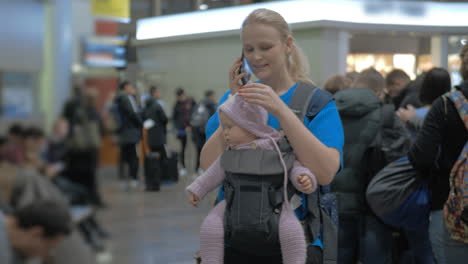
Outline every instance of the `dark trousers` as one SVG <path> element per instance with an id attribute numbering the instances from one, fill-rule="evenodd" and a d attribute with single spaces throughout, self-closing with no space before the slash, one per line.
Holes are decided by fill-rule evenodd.
<path id="1" fill-rule="evenodd" d="M 179 140 L 181 144 L 180 161 L 183 168 L 186 168 L 185 161 L 185 152 L 187 144 L 187 136 L 186 134 L 184 135 L 178 135 L 177 137 Z"/>
<path id="2" fill-rule="evenodd" d="M 281 253 L 278 251 L 278 255 L 270 256 L 264 257 L 266 256 L 255 256 L 244 253 L 229 247 L 225 248 L 224 264 L 240 264 L 238 263 L 246 264 L 258 264 L 262 263 L 275 264 L 283 264 L 282 259 Z M 320 248 L 313 246 L 309 246 L 307 249 L 307 259 L 306 264 L 323 264 L 323 256 L 322 251 Z"/>
<path id="3" fill-rule="evenodd" d="M 364 264 L 372 264 L 376 263 L 383 264 L 390 264 L 392 261 L 392 229 L 379 220 L 376 216 L 370 214 L 358 215 L 347 215 L 341 214 L 339 220 L 338 251 L 338 264 L 354 264 L 360 261 Z"/>
<path id="4" fill-rule="evenodd" d="M 120 147 L 120 162 L 119 166 L 123 166 L 119 168 L 123 170 L 121 173 L 125 175 L 123 171 L 124 165 L 128 163 L 130 179 L 137 180 L 138 170 L 139 164 L 137 150 L 136 146 L 138 146 L 134 143 L 130 143 L 132 144 L 122 144 Z"/>
<path id="5" fill-rule="evenodd" d="M 96 205 L 102 205 L 102 200 L 98 190 L 98 185 L 96 177 L 97 164 L 98 156 L 98 149 L 92 149 L 84 151 L 70 151 L 68 155 L 67 169 L 65 174 L 68 179 L 74 183 L 78 184 L 86 189 L 89 201 Z"/>
<path id="6" fill-rule="evenodd" d="M 195 168 L 195 172 L 200 166 L 200 156 L 201 152 L 206 140 L 206 135 L 203 130 L 195 129 L 192 131 L 193 135 L 193 141 L 195 145 L 196 149 L 196 160 L 195 164 L 196 164 Z"/>

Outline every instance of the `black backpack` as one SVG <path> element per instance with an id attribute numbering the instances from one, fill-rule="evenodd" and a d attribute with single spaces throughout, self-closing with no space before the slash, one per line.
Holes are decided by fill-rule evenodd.
<path id="1" fill-rule="evenodd" d="M 410 135 L 401 122 L 395 115 L 395 109 L 393 104 L 386 104 L 381 107 L 381 125 L 375 138 L 365 153 L 365 160 L 369 161 L 365 172 L 366 178 L 366 184 L 368 184 L 377 173 L 390 163 L 399 159 L 407 155 L 411 142 Z"/>

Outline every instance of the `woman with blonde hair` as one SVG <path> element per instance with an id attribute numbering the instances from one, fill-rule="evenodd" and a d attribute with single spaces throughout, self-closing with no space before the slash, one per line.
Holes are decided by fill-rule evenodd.
<path id="1" fill-rule="evenodd" d="M 314 116 L 308 115 L 301 121 L 288 106 L 295 91 L 300 83 L 312 83 L 308 76 L 308 65 L 307 60 L 298 46 L 287 23 L 279 13 L 266 9 L 257 9 L 250 13 L 243 23 L 241 30 L 241 36 L 244 57 L 250 65 L 253 73 L 258 78 L 258 82 L 240 85 L 241 79 L 246 73 L 238 73 L 243 61 L 239 57 L 232 66 L 229 73 L 229 82 L 230 90 L 220 99 L 220 104 L 227 100 L 230 94 L 238 93 L 246 102 L 261 106 L 269 112 L 268 125 L 279 130 L 281 127 L 293 148 L 298 160 L 316 176 L 318 184 L 325 185 L 330 184 L 341 165 L 341 155 L 344 142 L 343 129 L 335 103 L 332 99 Z M 222 131 L 219 127 L 219 117 L 216 113 L 210 120 L 207 126 L 207 138 L 209 138 L 202 151 L 201 158 L 201 167 L 206 170 L 220 155 L 226 148 L 223 139 Z M 281 263 L 281 252 L 272 252 L 272 256 L 254 256 L 228 246 L 225 250 L 225 263 Z M 308 263 L 323 263 L 319 260 L 315 261 L 314 258 L 321 259 L 322 241 L 317 237 L 314 242 L 307 247 Z M 316 93 L 330 95 L 319 89 Z"/>

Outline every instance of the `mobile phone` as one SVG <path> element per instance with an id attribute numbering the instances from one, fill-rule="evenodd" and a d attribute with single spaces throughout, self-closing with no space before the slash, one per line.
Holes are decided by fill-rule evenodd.
<path id="1" fill-rule="evenodd" d="M 245 58 L 242 51 L 241 58 L 242 64 L 239 68 L 238 74 L 239 73 L 240 75 L 243 71 L 244 72 L 246 73 L 244 77 L 241 78 L 241 81 L 242 85 L 246 85 L 249 81 L 251 77 L 252 72 L 250 66 L 248 62 Z"/>

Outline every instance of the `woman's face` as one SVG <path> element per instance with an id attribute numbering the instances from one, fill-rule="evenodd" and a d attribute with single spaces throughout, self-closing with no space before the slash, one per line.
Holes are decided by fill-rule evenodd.
<path id="1" fill-rule="evenodd" d="M 251 67 L 253 72 L 257 78 L 263 81 L 267 81 L 275 78 L 275 77 L 284 75 L 287 71 L 286 54 L 290 53 L 291 40 L 283 41 L 278 30 L 271 26 L 257 23 L 258 24 L 250 24 L 244 27 L 242 33 L 243 49 L 244 55 Z"/>

